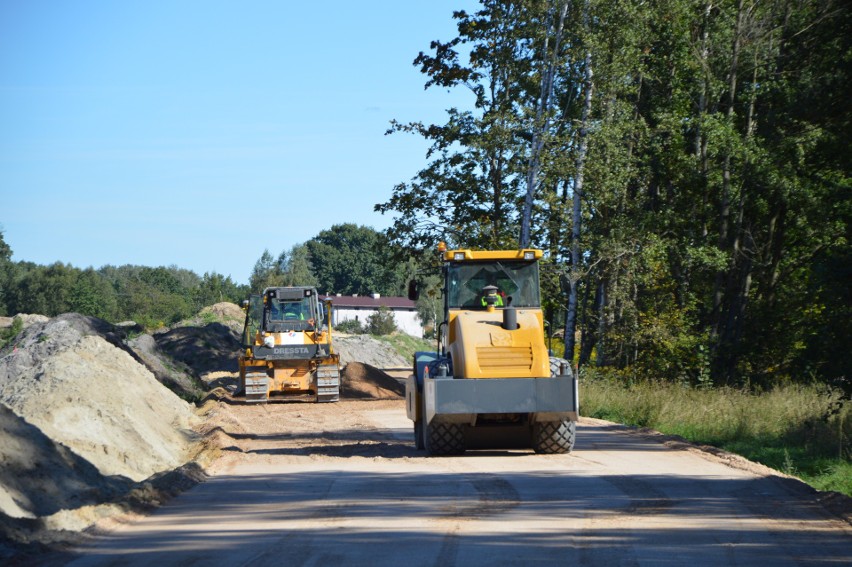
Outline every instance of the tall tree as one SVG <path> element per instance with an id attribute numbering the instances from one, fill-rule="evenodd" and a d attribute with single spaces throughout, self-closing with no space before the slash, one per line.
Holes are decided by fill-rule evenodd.
<path id="1" fill-rule="evenodd" d="M 283 252 L 279 255 L 278 262 L 279 267 L 282 273 L 282 285 L 291 286 L 317 286 L 317 279 L 314 273 L 309 250 L 305 243 L 294 245 L 289 252 Z"/>
<path id="2" fill-rule="evenodd" d="M 348 223 L 333 226 L 329 229 L 321 231 L 317 236 L 305 243 L 321 293 L 364 294 L 377 293 L 384 295 L 398 295 L 402 290 L 404 277 L 408 274 L 402 273 L 397 264 L 389 261 L 395 253 L 384 235 L 369 227 Z"/>
<path id="3" fill-rule="evenodd" d="M 432 41 L 433 54 L 420 53 L 414 62 L 429 78 L 425 87 L 466 88 L 473 94 L 473 110 L 450 109 L 445 125 L 401 124 L 394 122 L 390 132 L 406 132 L 421 135 L 433 144 L 426 157 L 432 161 L 411 182 L 397 185 L 390 200 L 375 207 L 380 213 L 395 212 L 399 216 L 387 234 L 411 253 L 432 247 L 439 240 L 471 247 L 513 247 L 518 239 L 519 200 L 527 151 L 519 125 L 523 108 L 517 100 L 527 97 L 530 85 L 518 82 L 530 75 L 533 29 L 522 26 L 531 3 L 485 0 L 481 10 L 472 15 L 462 10 L 453 13 L 460 35 L 449 42 Z M 462 62 L 461 49 L 468 52 L 468 62 Z"/>
<path id="4" fill-rule="evenodd" d="M 250 288 L 253 293 L 260 293 L 267 287 L 280 285 L 281 279 L 279 264 L 274 258 L 268 249 L 264 249 L 263 253 L 255 264 L 249 280 L 249 284 Z"/>
<path id="5" fill-rule="evenodd" d="M 91 267 L 78 274 L 69 294 L 69 310 L 77 313 L 114 321 L 118 310 L 118 304 L 116 292 L 107 279 Z"/>
<path id="6" fill-rule="evenodd" d="M 212 273 L 206 272 L 201 279 L 195 291 L 195 306 L 198 311 L 206 306 L 216 303 L 223 302 L 240 303 L 248 295 L 248 290 L 246 286 L 236 284 L 229 276 L 225 276 L 214 272 Z"/>
<path id="7" fill-rule="evenodd" d="M 542 24 L 543 28 L 541 54 L 538 58 L 540 93 L 537 100 L 532 103 L 535 109 L 526 175 L 526 188 L 521 216 L 519 248 L 528 248 L 531 242 L 531 226 L 533 204 L 541 183 L 540 174 L 544 149 L 551 134 L 550 130 L 554 87 L 556 82 L 557 69 L 565 64 L 562 53 L 563 36 L 569 4 L 566 0 L 552 3 L 547 3 Z"/>

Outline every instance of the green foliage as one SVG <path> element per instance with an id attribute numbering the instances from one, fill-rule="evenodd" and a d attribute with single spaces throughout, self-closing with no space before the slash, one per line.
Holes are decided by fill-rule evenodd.
<path id="1" fill-rule="evenodd" d="M 5 241 L 2 229 L 0 229 L 0 316 L 5 316 L 8 312 L 6 304 L 10 285 L 13 279 L 13 275 L 14 265 L 11 261 L 12 253 L 11 247 Z"/>
<path id="2" fill-rule="evenodd" d="M 397 330 L 396 324 L 393 312 L 387 306 L 380 306 L 376 312 L 367 317 L 366 331 L 372 335 L 389 335 Z"/>
<path id="3" fill-rule="evenodd" d="M 548 264 L 542 274 L 545 317 L 554 333 L 567 319 L 568 291 L 576 291 L 577 362 L 614 369 L 624 376 L 650 375 L 678 383 L 705 387 L 798 380 L 844 381 L 852 367 L 852 349 L 837 349 L 852 333 L 852 301 L 849 284 L 852 175 L 848 154 L 852 125 L 848 93 L 852 55 L 852 11 L 838 0 L 716 4 L 595 1 L 570 4 L 565 21 L 558 19 L 563 2 L 507 2 L 484 0 L 476 13 L 456 12 L 457 36 L 437 42 L 414 60 L 430 87 L 470 89 L 474 96 L 471 108 L 451 108 L 442 124 L 393 123 L 391 131 L 419 135 L 430 143 L 426 166 L 375 210 L 397 216 L 387 235 L 401 248 L 424 256 L 439 238 L 463 247 L 514 247 L 525 189 L 532 190 L 532 245 L 546 250 Z M 584 181 L 576 218 L 570 214 L 578 177 Z M 545 100 L 546 76 L 553 71 L 553 100 Z"/>
<path id="4" fill-rule="evenodd" d="M 175 323 L 197 312 L 201 307 L 222 301 L 239 302 L 246 294 L 246 287 L 235 284 L 229 277 L 207 273 L 202 279 L 191 271 L 175 267 L 105 266 L 97 270 L 90 268 L 83 270 L 61 263 L 45 266 L 24 262 L 10 263 L 4 269 L 0 265 L 0 277 L 7 276 L 1 297 L 4 311 L 14 313 L 37 313 L 52 317 L 68 312 L 76 312 L 114 322 L 133 320 L 146 327 L 155 328 Z"/>
<path id="5" fill-rule="evenodd" d="M 436 342 L 411 336 L 405 333 L 393 333 L 391 334 L 379 336 L 378 339 L 388 344 L 403 358 L 413 362 L 414 353 L 420 351 L 436 351 Z"/>
<path id="6" fill-rule="evenodd" d="M 439 274 L 428 274 L 417 279 L 418 283 L 419 297 L 416 302 L 417 312 L 422 325 L 427 329 L 427 333 L 435 334 L 437 327 L 443 319 L 443 299 L 441 293 L 442 280 Z"/>
<path id="7" fill-rule="evenodd" d="M 0 349 L 1 349 L 13 341 L 16 336 L 23 330 L 23 320 L 19 317 L 14 317 L 12 323 L 8 328 L 0 329 Z"/>
<path id="8" fill-rule="evenodd" d="M 300 244 L 292 247 L 289 253 L 282 252 L 277 261 L 282 273 L 282 285 L 287 286 L 316 286 L 318 281 L 314 273 L 313 265 L 308 247 L 304 244 Z"/>
<path id="9" fill-rule="evenodd" d="M 429 77 L 425 87 L 469 89 L 474 94 L 473 110 L 449 108 L 445 124 L 403 123 L 393 122 L 389 133 L 407 133 L 421 136 L 431 144 L 426 157 L 432 161 L 409 182 L 398 184 L 387 202 L 376 205 L 375 211 L 398 214 L 387 234 L 409 253 L 417 254 L 424 249 L 432 249 L 439 240 L 472 248 L 515 248 L 529 153 L 529 136 L 536 120 L 534 106 L 540 94 L 542 30 L 532 22 L 553 21 L 552 15 L 545 15 L 542 3 L 525 2 L 513 3 L 485 0 L 480 11 L 471 14 L 461 10 L 454 13 L 459 35 L 448 42 L 432 42 L 433 54 L 420 53 L 413 64 Z M 469 52 L 468 60 L 464 62 L 462 52 Z"/>
<path id="10" fill-rule="evenodd" d="M 75 312 L 96 317 L 107 320 L 111 319 L 118 311 L 118 299 L 114 289 L 106 279 L 93 269 L 90 268 L 78 274 L 76 281 L 70 290 L 69 310 Z"/>
<path id="11" fill-rule="evenodd" d="M 239 305 L 246 296 L 246 291 L 245 286 L 237 285 L 228 275 L 227 277 L 217 273 L 212 273 L 206 272 L 194 289 L 194 306 L 197 311 L 205 307 L 216 303 L 227 302 L 233 303 Z"/>
<path id="12" fill-rule="evenodd" d="M 305 244 L 297 244 L 292 247 L 290 251 L 282 251 L 275 260 L 267 248 L 256 263 L 250 278 L 250 288 L 253 293 L 261 293 L 266 287 L 289 286 L 316 286 L 318 282 L 315 274 L 310 252 Z"/>
<path id="13" fill-rule="evenodd" d="M 339 323 L 335 326 L 335 330 L 345 333 L 352 334 L 364 334 L 367 332 L 364 326 L 359 320 L 355 319 L 349 319 Z"/>
<path id="14" fill-rule="evenodd" d="M 399 295 L 404 286 L 405 275 L 402 271 L 403 266 L 391 260 L 394 255 L 385 236 L 371 228 L 352 224 L 341 224 L 320 232 L 317 236 L 304 243 L 310 256 L 312 268 L 321 293 L 338 293 L 346 295 L 356 294 L 365 295 L 372 293 L 391 296 Z"/>
<path id="15" fill-rule="evenodd" d="M 0 263 L 5 262 L 10 262 L 12 255 L 12 250 L 10 246 L 5 242 L 3 235 L 3 231 L 4 230 L 0 229 Z"/>
<path id="16" fill-rule="evenodd" d="M 265 249 L 255 265 L 249 280 L 249 286 L 252 293 L 261 293 L 266 287 L 273 287 L 281 285 L 282 280 L 278 264 L 274 259 L 268 249 Z"/>

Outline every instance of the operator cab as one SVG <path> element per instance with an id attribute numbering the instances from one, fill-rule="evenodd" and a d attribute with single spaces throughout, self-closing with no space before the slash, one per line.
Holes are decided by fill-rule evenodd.
<path id="1" fill-rule="evenodd" d="M 313 288 L 268 288 L 265 292 L 265 307 L 264 312 L 266 332 L 279 332 L 315 330 L 317 321 L 322 319 L 316 293 Z"/>
<path id="2" fill-rule="evenodd" d="M 323 305 L 319 302 L 315 288 L 266 288 L 262 294 L 252 294 L 245 303 L 246 319 L 243 335 L 243 343 L 247 348 L 253 344 L 257 333 L 274 333 L 323 330 L 324 314 Z"/>
<path id="3" fill-rule="evenodd" d="M 510 306 L 518 308 L 539 308 L 541 303 L 539 289 L 539 276 L 537 261 L 495 260 L 484 260 L 472 261 L 468 260 L 463 262 L 450 261 L 446 267 L 447 297 L 448 309 L 486 309 L 490 303 L 497 308 L 504 308 Z"/>

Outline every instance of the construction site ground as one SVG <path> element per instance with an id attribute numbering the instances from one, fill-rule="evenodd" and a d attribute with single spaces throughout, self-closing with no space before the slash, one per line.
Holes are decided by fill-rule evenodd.
<path id="1" fill-rule="evenodd" d="M 0 356 L 0 529 L 0 563 L 14 565 L 372 565 L 789 565 L 852 564 L 852 533 L 848 498 L 813 490 L 801 482 L 739 457 L 646 431 L 590 419 L 579 422 L 575 451 L 566 455 L 537 455 L 529 450 L 470 451 L 459 457 L 429 457 L 414 448 L 411 422 L 406 418 L 401 380 L 408 372 L 383 372 L 373 364 L 397 368 L 403 363 L 366 337 L 339 337 L 345 365 L 340 402 L 321 405 L 304 398 L 248 405 L 238 396 L 227 331 L 217 323 L 164 331 L 151 338 L 122 336 L 115 326 L 71 315 L 36 323 Z M 162 385 L 198 389 L 208 392 L 203 402 L 187 405 Z M 107 387 L 119 379 L 122 388 Z"/>
<path id="2" fill-rule="evenodd" d="M 220 428 L 221 455 L 208 469 L 211 478 L 149 515 L 87 542 L 71 565 L 497 565 L 807 565 L 848 562 L 852 557 L 852 535 L 848 523 L 826 510 L 812 489 L 732 456 L 717 456 L 661 436 L 594 420 L 581 421 L 575 453 L 568 455 L 536 455 L 529 451 L 475 451 L 459 457 L 431 458 L 414 449 L 411 428 L 401 399 L 345 400 L 333 405 L 295 402 L 245 406 L 227 396 L 207 406 L 209 424 Z"/>

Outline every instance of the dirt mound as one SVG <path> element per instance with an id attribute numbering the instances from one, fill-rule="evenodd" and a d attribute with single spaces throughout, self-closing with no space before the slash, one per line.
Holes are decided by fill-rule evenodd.
<path id="1" fill-rule="evenodd" d="M 394 378 L 382 371 L 370 365 L 359 362 L 349 362 L 342 372 L 341 398 L 397 399 L 403 397 L 405 393 L 404 385 Z"/>
<path id="2" fill-rule="evenodd" d="M 184 364 L 199 378 L 211 372 L 234 372 L 238 371 L 237 356 L 240 346 L 239 334 L 227 326 L 220 323 L 210 323 L 202 327 L 179 327 L 169 331 L 155 334 L 154 339 L 161 350 L 172 358 Z"/>
<path id="3" fill-rule="evenodd" d="M 33 518 L 50 515 L 62 510 L 95 504 L 114 497 L 128 488 L 130 483 L 118 477 L 105 477 L 93 465 L 64 446 L 56 443 L 38 429 L 21 418 L 4 405 L 0 406 L 0 464 L 0 512 L 14 518 Z"/>
<path id="4" fill-rule="evenodd" d="M 145 333 L 127 341 L 127 345 L 132 349 L 138 359 L 153 373 L 157 380 L 184 399 L 193 400 L 201 399 L 205 394 L 204 388 L 199 380 L 195 378 L 192 370 L 184 364 L 167 356 L 160 350 L 154 337 Z"/>
<path id="5" fill-rule="evenodd" d="M 377 368 L 410 367 L 411 363 L 399 354 L 388 344 L 373 338 L 368 335 L 349 335 L 333 334 L 333 345 L 335 352 L 341 356 L 341 365 L 345 365 L 353 361 L 368 364 Z"/>
<path id="6" fill-rule="evenodd" d="M 101 320 L 76 314 L 66 314 L 26 329 L 0 355 L 0 401 L 55 442 L 64 445 L 96 467 L 104 476 L 119 475 L 137 481 L 184 464 L 191 442 L 188 430 L 195 418 L 190 406 L 159 383 L 151 373 L 134 359 L 115 334 L 115 327 Z M 0 448 L 13 441 L 4 437 L 0 441 Z"/>

